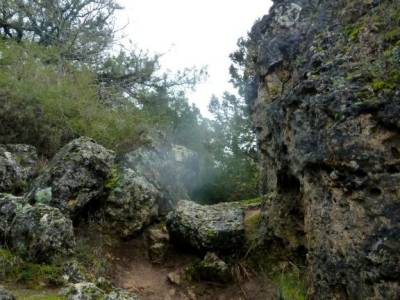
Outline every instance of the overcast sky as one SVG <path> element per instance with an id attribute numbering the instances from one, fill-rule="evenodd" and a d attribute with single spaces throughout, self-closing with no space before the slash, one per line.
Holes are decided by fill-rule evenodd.
<path id="1" fill-rule="evenodd" d="M 230 61 L 228 55 L 235 50 L 238 38 L 247 34 L 257 19 L 268 13 L 271 1 L 265 0 L 141 0 L 117 0 L 125 9 L 119 13 L 117 22 L 119 26 L 128 24 L 123 33 L 127 40 L 129 39 L 141 49 L 146 49 L 153 53 L 167 53 L 162 57 L 161 64 L 164 69 L 176 70 L 194 66 L 199 67 L 208 66 L 209 77 L 207 81 L 199 85 L 195 92 L 189 94 L 189 100 L 195 103 L 200 108 L 203 115 L 207 115 L 207 105 L 212 94 L 219 96 L 226 90 L 232 89 L 229 79 L 229 71 Z"/>

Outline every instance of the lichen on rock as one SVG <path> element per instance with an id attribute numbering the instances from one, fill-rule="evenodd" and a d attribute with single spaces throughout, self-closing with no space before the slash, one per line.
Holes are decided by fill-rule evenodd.
<path id="1" fill-rule="evenodd" d="M 167 226 L 172 242 L 183 247 L 192 248 L 199 251 L 233 252 L 240 251 L 244 243 L 244 209 L 237 203 L 222 203 L 214 205 L 200 205 L 194 202 L 185 200 L 178 201 L 176 209 L 169 214 L 167 218 Z"/>

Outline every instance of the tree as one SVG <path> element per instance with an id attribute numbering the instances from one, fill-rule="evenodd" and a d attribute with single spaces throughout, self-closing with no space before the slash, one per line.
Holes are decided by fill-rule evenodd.
<path id="1" fill-rule="evenodd" d="M 209 139 L 206 147 L 208 154 L 212 159 L 207 159 L 211 163 L 206 171 L 204 171 L 203 187 L 197 191 L 197 201 L 214 203 L 224 201 L 235 201 L 248 198 L 256 197 L 258 194 L 258 180 L 257 157 L 255 135 L 251 127 L 249 116 L 246 106 L 242 98 L 226 92 L 221 100 L 214 96 L 210 99 L 209 110 L 213 115 L 214 119 L 209 121 L 208 132 Z"/>
<path id="2" fill-rule="evenodd" d="M 3 0 L 0 4 L 0 35 L 4 38 L 10 38 L 20 41 L 32 41 L 47 46 L 55 46 L 61 49 L 62 55 L 68 59 L 77 61 L 95 63 L 108 47 L 113 43 L 115 31 L 113 21 L 113 16 L 116 10 L 121 9 L 115 0 Z"/>

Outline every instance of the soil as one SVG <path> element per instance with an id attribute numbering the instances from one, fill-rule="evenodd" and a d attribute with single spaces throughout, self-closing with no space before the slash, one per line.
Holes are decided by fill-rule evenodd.
<path id="1" fill-rule="evenodd" d="M 140 299 L 145 300 L 263 300 L 276 299 L 276 286 L 265 278 L 261 278 L 251 272 L 244 269 L 237 268 L 238 273 L 242 276 L 236 276 L 235 282 L 229 285 L 223 285 L 214 283 L 202 282 L 190 282 L 183 280 L 179 285 L 169 282 L 167 275 L 173 272 L 178 272 L 182 273 L 185 267 L 189 265 L 194 261 L 203 258 L 194 254 L 184 253 L 176 249 L 172 249 L 163 263 L 159 264 L 151 263 L 148 258 L 146 244 L 143 238 L 139 238 L 121 244 L 113 253 L 113 264 L 112 273 L 113 283 L 117 286 L 138 294 Z"/>

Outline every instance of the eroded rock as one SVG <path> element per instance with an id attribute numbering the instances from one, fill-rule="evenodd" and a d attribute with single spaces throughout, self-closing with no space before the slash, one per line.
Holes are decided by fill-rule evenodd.
<path id="1" fill-rule="evenodd" d="M 11 144 L 9 145 L 0 145 L 0 192 L 19 193 L 26 191 L 29 186 L 29 184 L 35 174 L 38 160 L 38 156 L 36 150 L 33 146 L 18 144 Z"/>
<path id="2" fill-rule="evenodd" d="M 27 259 L 41 262 L 51 260 L 54 256 L 70 254 L 75 246 L 75 242 L 72 221 L 66 217 L 56 208 L 40 204 L 33 206 L 28 204 L 21 207 L 17 207 L 7 237 L 8 243 L 13 250 Z"/>
<path id="3" fill-rule="evenodd" d="M 307 251 L 309 299 L 400 299 L 400 216 L 399 212 L 400 144 L 398 117 L 400 102 L 400 75 L 393 51 L 396 43 L 385 33 L 398 31 L 398 22 L 391 21 L 399 8 L 391 1 L 384 2 L 359 0 L 351 1 L 275 1 L 269 14 L 256 23 L 249 35 L 247 55 L 243 62 L 247 74 L 253 74 L 246 82 L 246 99 L 252 112 L 252 120 L 257 133 L 262 171 L 262 189 L 266 202 L 264 209 L 267 238 L 278 240 L 287 248 L 302 252 Z"/>
<path id="4" fill-rule="evenodd" d="M 223 251 L 232 252 L 240 250 L 243 245 L 245 239 L 244 234 L 244 212 L 242 207 L 236 203 L 222 203 L 214 205 L 200 205 L 191 201 L 183 200 L 178 202 L 176 209 L 167 216 L 167 226 L 172 242 L 184 247 L 190 247 L 200 251 Z"/>
<path id="5" fill-rule="evenodd" d="M 62 148 L 51 161 L 49 166 L 40 177 L 36 179 L 29 194 L 29 198 L 31 202 L 40 202 L 58 208 L 64 213 L 75 219 L 86 209 L 90 206 L 96 206 L 102 197 L 106 195 L 107 189 L 107 182 L 112 178 L 115 156 L 113 152 L 96 143 L 93 139 L 82 137 L 74 140 Z"/>
<path id="6" fill-rule="evenodd" d="M 126 238 L 142 231 L 145 226 L 150 224 L 158 215 L 158 204 L 160 197 L 160 193 L 154 185 L 145 178 L 138 175 L 130 169 L 125 169 L 121 174 L 106 201 L 101 212 L 106 222 L 105 226 L 118 234 L 121 238 Z"/>
<path id="7" fill-rule="evenodd" d="M 233 279 L 232 272 L 227 264 L 214 253 L 208 252 L 202 261 L 193 265 L 187 269 L 188 276 L 193 280 L 201 280 L 209 282 L 230 283 Z"/>

